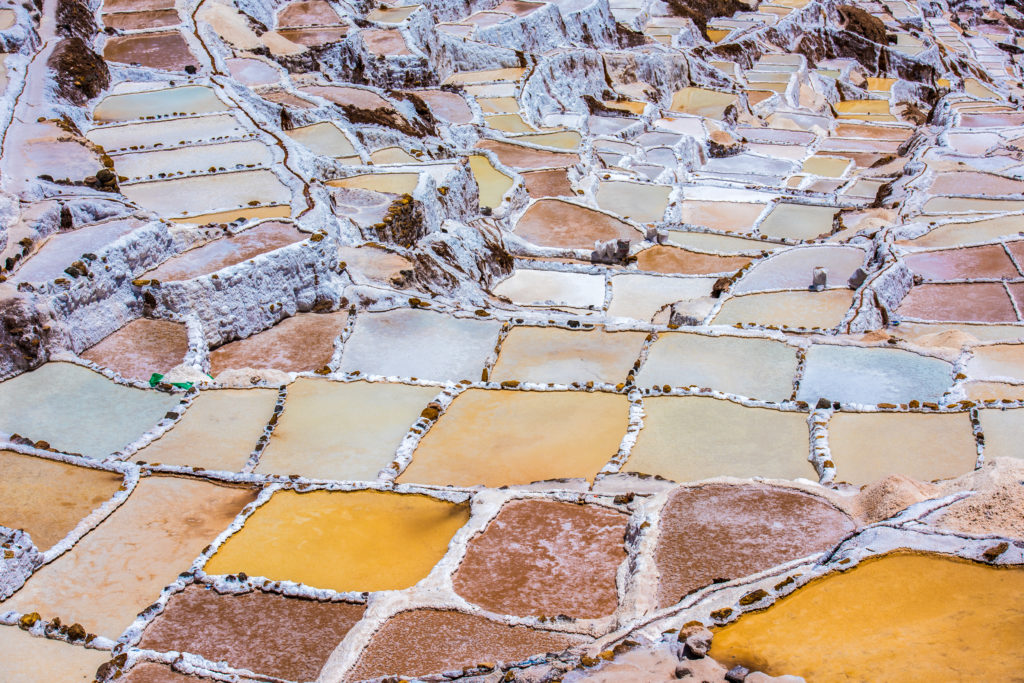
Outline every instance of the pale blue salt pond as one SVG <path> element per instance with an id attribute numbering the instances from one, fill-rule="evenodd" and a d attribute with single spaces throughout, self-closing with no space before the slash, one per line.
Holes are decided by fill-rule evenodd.
<path id="1" fill-rule="evenodd" d="M 814 405 L 820 397 L 843 403 L 875 404 L 884 403 L 901 404 L 913 400 L 934 402 L 939 400 L 952 383 L 953 378 L 952 365 L 944 361 L 897 349 L 844 346 L 817 345 L 808 350 L 805 369 L 796 398 Z"/>

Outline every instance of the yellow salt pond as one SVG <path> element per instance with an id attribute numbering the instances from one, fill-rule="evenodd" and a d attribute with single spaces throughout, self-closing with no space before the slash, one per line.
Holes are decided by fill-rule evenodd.
<path id="1" fill-rule="evenodd" d="M 470 155 L 469 160 L 470 166 L 479 187 L 479 201 L 481 206 L 493 209 L 501 205 L 504 195 L 513 185 L 512 178 L 494 168 L 489 159 L 482 155 Z"/>
<path id="2" fill-rule="evenodd" d="M 1024 631 L 1024 570 L 994 567 L 935 554 L 896 553 L 866 561 L 846 572 L 831 574 L 802 588 L 765 611 L 749 614 L 715 634 L 710 655 L 727 667 L 739 664 L 772 675 L 799 675 L 810 681 L 1007 681 L 1019 679 L 1024 656 L 1021 644 Z"/>
<path id="3" fill-rule="evenodd" d="M 738 96 L 734 94 L 716 91 L 695 87 L 686 87 L 673 94 L 670 110 L 672 111 L 718 119 L 723 119 L 725 108 L 735 105 L 738 101 Z"/>
<path id="4" fill-rule="evenodd" d="M 412 463 L 399 478 L 400 482 L 443 485 L 496 487 L 562 478 L 592 478 L 616 453 L 627 428 L 628 406 L 625 396 L 610 393 L 497 391 L 473 389 L 461 394 L 425 436 L 414 454 Z"/>
<path id="5" fill-rule="evenodd" d="M 247 520 L 242 530 L 230 538 L 204 567 L 208 574 L 246 573 L 275 580 L 287 580 L 338 591 L 373 591 L 406 589 L 423 579 L 444 555 L 452 536 L 469 520 L 469 505 L 446 502 L 423 495 L 407 495 L 374 491 L 317 491 L 302 493 L 287 490 L 276 493 Z"/>

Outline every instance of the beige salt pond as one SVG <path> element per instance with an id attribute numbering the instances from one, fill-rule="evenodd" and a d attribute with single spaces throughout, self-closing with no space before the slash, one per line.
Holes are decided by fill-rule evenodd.
<path id="1" fill-rule="evenodd" d="M 715 230 L 730 232 L 749 232 L 753 229 L 753 225 L 764 211 L 766 204 L 723 201 L 693 200 L 688 199 L 680 203 L 681 223 L 700 226 Z"/>
<path id="2" fill-rule="evenodd" d="M 284 490 L 276 493 L 247 520 L 242 530 L 228 539 L 205 566 L 207 574 L 245 573 L 274 580 L 288 580 L 341 592 L 396 590 L 408 588 L 424 578 L 445 554 L 452 535 L 469 520 L 469 505 L 450 503 L 423 495 L 390 493 L 374 491 L 316 491 L 305 493 Z"/>
<path id="3" fill-rule="evenodd" d="M 460 395 L 422 439 L 408 468 L 397 479 L 402 482 L 442 485 L 494 487 L 563 478 L 593 479 L 599 469 L 615 455 L 627 428 L 628 406 L 625 396 L 607 393 L 499 391 L 472 389 Z"/>
<path id="4" fill-rule="evenodd" d="M 229 343 L 212 350 L 210 354 L 210 371 L 215 377 L 226 370 L 247 368 L 266 369 L 275 369 L 287 372 L 301 372 L 319 369 L 326 365 L 332 358 L 335 342 L 349 319 L 346 310 L 332 313 L 300 313 L 285 319 L 268 329 L 246 338 Z"/>
<path id="5" fill-rule="evenodd" d="M 500 355 L 490 374 L 491 381 L 516 381 L 538 383 L 577 383 L 595 382 L 613 384 L 624 382 L 627 374 L 638 357 L 647 334 L 640 332 L 607 332 L 602 329 L 590 331 L 574 331 L 554 328 L 515 326 L 502 343 Z"/>
<path id="6" fill-rule="evenodd" d="M 685 300 L 701 299 L 701 307 L 710 312 L 713 300 L 708 298 L 716 277 L 705 278 L 701 277 L 675 278 L 651 275 L 627 273 L 615 275 L 612 279 L 612 301 L 608 308 L 608 316 L 613 317 L 623 317 L 638 320 L 649 321 L 662 309 L 669 304 Z"/>
<path id="7" fill-rule="evenodd" d="M 422 412 L 439 391 L 435 388 L 392 384 L 359 382 L 343 383 L 318 379 L 300 378 L 289 387 L 284 410 L 256 469 L 259 473 L 284 475 L 297 474 L 314 479 L 374 481 L 379 471 L 391 463 L 398 447 Z"/>
<path id="8" fill-rule="evenodd" d="M 26 531 L 40 551 L 45 551 L 63 539 L 91 512 L 111 499 L 123 484 L 123 476 L 115 472 L 76 466 L 46 459 L 0 450 L 0 471 L 4 472 L 0 484 L 0 525 Z"/>
<path id="9" fill-rule="evenodd" d="M 581 249 L 592 249 L 595 241 L 606 241 L 616 239 L 639 241 L 642 236 L 632 226 L 610 215 L 569 202 L 556 199 L 541 199 L 530 206 L 515 225 L 515 233 L 529 241 L 540 246 Z"/>
<path id="10" fill-rule="evenodd" d="M 596 196 L 597 203 L 603 209 L 641 223 L 658 222 L 662 220 L 672 188 L 667 186 L 617 181 L 606 181 L 599 184 Z"/>
<path id="11" fill-rule="evenodd" d="M 723 119 L 726 108 L 737 105 L 738 95 L 695 87 L 686 87 L 674 93 L 670 107 L 671 111 L 717 119 Z"/>
<path id="12" fill-rule="evenodd" d="M 853 521 L 845 514 L 824 500 L 799 491 L 759 485 L 734 485 L 712 484 L 693 488 L 679 488 L 672 492 L 662 512 L 654 558 L 661 575 L 658 590 L 659 607 L 671 606 L 694 591 L 724 579 L 736 579 L 758 573 L 774 566 L 829 550 L 855 528 Z"/>
<path id="13" fill-rule="evenodd" d="M 208 141 L 216 138 L 239 137 L 247 132 L 233 115 L 225 113 L 185 118 L 151 121 L 136 123 L 106 125 L 92 129 L 85 135 L 88 139 L 110 151 L 127 149 L 131 147 L 151 147 L 157 144 L 167 146 Z"/>
<path id="14" fill-rule="evenodd" d="M 268 221 L 231 236 L 226 236 L 180 254 L 165 262 L 155 269 L 146 273 L 146 277 L 160 281 L 177 281 L 186 280 L 216 272 L 258 256 L 306 239 L 308 235 L 298 230 L 293 224 L 273 221 Z"/>
<path id="15" fill-rule="evenodd" d="M 818 206 L 784 203 L 778 203 L 757 227 L 760 233 L 767 236 L 795 240 L 809 240 L 828 235 L 832 231 L 834 215 L 838 212 L 835 208 L 827 206 Z"/>
<path id="16" fill-rule="evenodd" d="M 866 255 L 864 250 L 856 247 L 825 245 L 817 245 L 787 250 L 773 255 L 769 258 L 754 265 L 731 290 L 736 294 L 744 294 L 756 291 L 778 289 L 806 289 L 813 283 L 813 270 L 819 267 L 826 268 L 828 285 L 846 287 L 848 281 L 856 269 L 864 265 Z"/>
<path id="17" fill-rule="evenodd" d="M 25 633 L 15 626 L 0 626 L 0 661 L 4 662 L 3 676 L 7 680 L 20 683 L 51 683 L 58 681 L 65 683 L 89 683 L 94 681 L 97 669 L 109 659 L 109 652 L 91 649 Z"/>
<path id="18" fill-rule="evenodd" d="M 370 153 L 370 163 L 376 165 L 421 163 L 421 159 L 413 156 L 400 147 L 386 147 L 374 151 Z"/>
<path id="19" fill-rule="evenodd" d="M 796 350 L 780 342 L 768 339 L 672 333 L 664 333 L 650 348 L 646 361 L 637 377 L 637 385 L 641 387 L 661 386 L 685 387 L 692 386 L 703 387 L 763 400 L 776 401 L 788 400 L 793 392 L 793 381 L 797 367 Z"/>
<path id="20" fill-rule="evenodd" d="M 199 467 L 204 469 L 237 472 L 243 468 L 272 416 L 278 393 L 272 389 L 229 390 L 203 390 L 188 409 L 183 418 L 168 432 L 135 454 L 134 460 L 155 464 Z"/>
<path id="21" fill-rule="evenodd" d="M 495 295 L 504 296 L 517 303 L 527 306 L 562 306 L 581 309 L 598 309 L 603 305 L 605 294 L 604 276 L 599 275 L 552 271 L 517 269 L 513 274 L 493 287 L 492 291 Z"/>
<path id="22" fill-rule="evenodd" d="M 808 430 L 805 413 L 784 412 L 763 408 L 750 408 L 724 400 L 702 397 L 649 397 L 644 399 L 644 426 L 622 471 L 652 474 L 679 482 L 696 481 L 722 476 L 749 478 L 755 476 L 784 479 L 806 478 L 816 481 L 818 477 L 808 460 Z"/>
<path id="23" fill-rule="evenodd" d="M 139 319 L 131 322 L 81 353 L 81 357 L 116 372 L 125 378 L 148 381 L 153 373 L 164 374 L 182 362 L 188 350 L 188 340 L 186 328 L 183 324 L 163 320 Z"/>
<path id="24" fill-rule="evenodd" d="M 141 479 L 126 502 L 99 526 L 80 540 L 70 552 L 38 570 L 23 588 L 0 606 L 26 613 L 35 611 L 50 616 L 59 615 L 65 623 L 79 622 L 90 632 L 116 639 L 180 572 L 186 570 L 207 545 L 227 527 L 244 506 L 256 498 L 253 490 L 222 486 L 194 479 L 154 476 Z"/>
<path id="25" fill-rule="evenodd" d="M 39 368 L 0 383 L 0 430 L 21 435 L 34 440 L 44 440 L 56 449 L 69 453 L 79 453 L 88 457 L 103 458 L 135 441 L 178 405 L 180 396 L 152 390 L 137 389 L 118 384 L 93 371 L 71 363 L 51 362 Z"/>
<path id="26" fill-rule="evenodd" d="M 250 206 L 288 204 L 291 200 L 291 192 L 271 170 L 250 170 L 138 183 L 123 186 L 122 191 L 131 201 L 145 208 L 166 216 L 182 217 L 228 210 Z"/>
<path id="27" fill-rule="evenodd" d="M 1020 445 L 1024 440 L 1024 410 L 1018 409 L 986 409 L 978 412 L 982 431 L 985 437 L 985 455 L 986 461 L 998 457 L 1007 457 L 1022 458 Z"/>
<path id="28" fill-rule="evenodd" d="M 497 340 L 501 324 L 495 320 L 479 320 L 459 318 L 423 310 L 402 308 L 380 313 L 366 313 L 358 317 L 353 333 L 345 343 L 340 370 L 344 372 L 358 371 L 364 374 L 426 379 L 440 381 L 477 380 Z"/>
<path id="29" fill-rule="evenodd" d="M 831 418 L 828 428 L 829 448 L 836 467 L 836 480 L 859 485 L 870 484 L 891 474 L 899 474 L 923 481 L 951 478 L 973 471 L 977 458 L 977 451 L 968 413 L 934 414 L 896 413 L 853 413 L 839 412 Z"/>
<path id="30" fill-rule="evenodd" d="M 728 667 L 739 664 L 773 675 L 792 674 L 811 680 L 897 680 L 911 671 L 922 680 L 950 680 L 953 671 L 963 673 L 967 680 L 1008 680 L 1018 675 L 1022 660 L 1019 645 L 1024 626 L 1024 571 L 1019 568 L 998 568 L 942 555 L 900 552 L 866 560 L 849 571 L 835 572 L 813 582 L 781 600 L 767 610 L 744 615 L 739 621 L 715 633 L 710 655 Z"/>
<path id="31" fill-rule="evenodd" d="M 193 173 L 204 172 L 211 168 L 222 170 L 235 170 L 240 167 L 265 166 L 273 164 L 273 155 L 270 148 L 260 141 L 248 140 L 205 145 L 192 145 L 176 149 L 161 150 L 120 154 L 113 157 L 116 169 L 119 174 L 132 179 L 151 177 L 163 174 Z"/>
<path id="32" fill-rule="evenodd" d="M 359 165 L 360 161 L 356 151 L 349 139 L 334 123 L 327 121 L 292 129 L 285 132 L 288 136 L 318 154 L 339 159 Z"/>
<path id="33" fill-rule="evenodd" d="M 392 194 L 412 194 L 419 181 L 420 173 L 376 173 L 351 176 L 343 179 L 327 181 L 328 186 L 354 189 L 361 189 Z"/>
<path id="34" fill-rule="evenodd" d="M 791 328 L 807 328 L 832 329 L 840 323 L 852 305 L 853 291 L 846 289 L 836 289 L 819 292 L 796 291 L 749 294 L 733 297 L 725 301 L 712 322 L 717 325 L 733 325 L 737 323 L 753 323 Z"/>

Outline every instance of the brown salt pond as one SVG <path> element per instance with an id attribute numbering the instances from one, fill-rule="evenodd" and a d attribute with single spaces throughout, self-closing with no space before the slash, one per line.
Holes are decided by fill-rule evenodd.
<path id="1" fill-rule="evenodd" d="M 954 284 L 926 284 L 914 287 L 903 300 L 898 309 L 899 315 L 911 318 L 942 321 L 1014 322 L 1018 320 L 1011 301 L 1002 285 L 998 283 L 956 283 Z"/>
<path id="2" fill-rule="evenodd" d="M 140 662 L 121 678 L 118 679 L 120 683 L 209 683 L 215 679 L 197 677 L 179 673 L 167 666 L 149 662 Z"/>
<path id="3" fill-rule="evenodd" d="M 511 143 L 486 139 L 480 141 L 476 146 L 477 148 L 494 152 L 501 163 L 512 168 L 532 170 L 550 168 L 563 168 L 577 164 L 581 161 L 577 154 L 558 152 L 536 149 Z"/>
<path id="4" fill-rule="evenodd" d="M 328 25 L 341 23 L 341 18 L 326 0 L 298 0 L 287 4 L 277 11 L 277 23 L 279 27 L 295 27 Z"/>
<path id="5" fill-rule="evenodd" d="M 724 400 L 705 397 L 649 397 L 644 399 L 644 426 L 622 471 L 657 475 L 677 482 L 696 481 L 722 476 L 748 478 L 756 476 L 783 479 L 805 478 L 817 481 L 818 477 L 808 459 L 808 430 L 805 413 L 785 412 L 762 408 L 750 408 Z"/>
<path id="6" fill-rule="evenodd" d="M 238 472 L 243 468 L 272 416 L 279 392 L 272 389 L 240 389 L 236 390 L 205 390 L 195 399 L 185 414 L 171 430 L 141 450 L 134 456 L 136 460 L 156 464 L 200 467 L 205 469 Z"/>
<path id="7" fill-rule="evenodd" d="M 914 273 L 920 275 L 927 280 L 945 280 L 983 278 L 1015 278 L 1021 276 L 1001 245 L 987 245 L 978 247 L 914 253 L 905 257 L 906 264 Z"/>
<path id="8" fill-rule="evenodd" d="M 43 552 L 65 538 L 83 518 L 111 498 L 123 484 L 123 476 L 115 472 L 76 466 L 8 451 L 0 450 L 0 469 L 3 473 L 0 483 L 0 525 L 28 532 L 34 544 Z"/>
<path id="9" fill-rule="evenodd" d="M 828 425 L 829 446 L 836 469 L 836 480 L 858 485 L 870 484 L 891 474 L 901 474 L 922 481 L 951 478 L 973 471 L 977 458 L 977 451 L 968 413 L 932 414 L 910 413 L 857 413 L 839 412 L 832 417 Z"/>
<path id="10" fill-rule="evenodd" d="M 352 334 L 345 343 L 340 371 L 377 375 L 425 379 L 440 381 L 471 379 L 479 379 L 486 360 L 496 344 L 501 324 L 495 320 L 482 320 L 459 318 L 434 312 L 408 308 L 402 308 L 379 313 L 365 313 L 358 317 Z"/>
<path id="11" fill-rule="evenodd" d="M 81 353 L 81 357 L 116 372 L 123 377 L 138 380 L 148 380 L 153 373 L 165 373 L 182 362 L 188 350 L 187 330 L 183 324 L 168 321 L 141 318 L 131 322 Z"/>
<path id="12" fill-rule="evenodd" d="M 752 260 L 744 257 L 722 256 L 691 251 L 677 247 L 656 245 L 637 254 L 637 267 L 641 270 L 669 274 L 693 274 L 732 273 L 746 266 Z"/>
<path id="13" fill-rule="evenodd" d="M 197 654 L 213 662 L 226 662 L 234 668 L 295 681 L 311 681 L 316 679 L 324 663 L 354 624 L 360 620 L 365 609 L 364 605 L 293 598 L 258 590 L 243 594 L 221 594 L 203 585 L 192 585 L 171 598 L 162 614 L 145 629 L 139 647 L 163 652 L 172 651 Z"/>
<path id="14" fill-rule="evenodd" d="M 513 328 L 503 342 L 500 355 L 490 374 L 490 380 L 499 382 L 509 380 L 537 383 L 577 383 L 595 382 L 615 384 L 625 381 L 626 376 L 638 357 L 647 333 L 641 332 L 608 332 L 602 329 L 590 331 L 575 331 L 553 328 L 518 326 Z"/>
<path id="15" fill-rule="evenodd" d="M 773 675 L 792 674 L 811 680 L 899 680 L 911 672 L 917 680 L 1011 680 L 1018 676 L 1024 659 L 1019 645 L 1024 626 L 1024 569 L 1000 568 L 941 555 L 899 552 L 862 562 L 851 570 L 833 573 L 814 581 L 764 611 L 744 615 L 739 621 L 720 630 L 714 637 L 710 655 L 727 666 L 739 664 Z"/>
<path id="16" fill-rule="evenodd" d="M 274 221 L 268 221 L 232 236 L 223 237 L 173 257 L 156 268 L 146 273 L 145 277 L 162 281 L 173 281 L 186 280 L 215 272 L 250 259 L 254 257 L 306 239 L 309 235 L 298 230 L 293 224 Z"/>
<path id="17" fill-rule="evenodd" d="M 300 378 L 289 387 L 285 407 L 268 446 L 261 456 L 257 471 L 262 473 L 295 474 L 317 479 L 374 481 L 378 472 L 393 460 L 397 448 L 427 405 L 439 393 L 437 388 L 393 384 L 360 382 L 342 383 L 316 379 Z"/>
<path id="18" fill-rule="evenodd" d="M 286 489 L 276 493 L 248 519 L 242 530 L 234 535 L 218 550 L 204 568 L 208 574 L 245 573 L 274 580 L 287 580 L 341 592 L 397 590 L 408 588 L 424 578 L 444 555 L 452 536 L 469 520 L 469 505 L 453 504 L 423 495 L 364 491 L 315 491 L 301 494 Z"/>
<path id="19" fill-rule="evenodd" d="M 738 323 L 754 323 L 792 328 L 808 328 L 831 329 L 840 323 L 852 305 L 853 291 L 846 289 L 836 289 L 819 292 L 797 291 L 750 294 L 732 297 L 723 304 L 713 321 L 714 325 L 732 325 Z"/>
<path id="20" fill-rule="evenodd" d="M 53 683 L 57 681 L 64 683 L 90 683 L 95 680 L 97 668 L 109 659 L 111 653 L 100 650 L 87 649 L 81 646 L 31 635 L 22 631 L 17 626 L 0 626 L 0 659 L 3 663 L 3 679 L 12 683 Z"/>
<path id="21" fill-rule="evenodd" d="M 637 385 L 641 387 L 664 386 L 685 387 L 692 386 L 703 387 L 763 400 L 780 401 L 789 399 L 793 392 L 793 381 L 797 367 L 796 349 L 777 341 L 767 339 L 723 336 L 708 336 L 680 333 L 664 333 L 651 347 L 646 361 L 637 377 Z"/>
<path id="22" fill-rule="evenodd" d="M 639 241 L 643 236 L 630 225 L 610 215 L 558 199 L 541 199 L 530 206 L 513 228 L 516 234 L 537 245 L 573 249 L 593 249 L 595 241 L 606 241 L 616 239 Z"/>
<path id="23" fill-rule="evenodd" d="M 723 579 L 737 579 L 763 571 L 774 566 L 829 550 L 855 528 L 853 519 L 823 499 L 795 490 L 757 485 L 711 484 L 699 487 L 675 489 L 662 512 L 655 559 L 660 575 L 658 602 L 660 607 L 670 606 L 694 591 Z"/>
<path id="24" fill-rule="evenodd" d="M 617 606 L 616 572 L 626 557 L 624 546 L 627 516 L 607 508 L 543 500 L 516 500 L 506 504 L 481 534 L 473 539 L 454 578 L 454 590 L 469 601 L 493 612 L 505 614 L 554 616 L 562 614 L 578 618 L 595 618 L 611 614 Z"/>
<path id="25" fill-rule="evenodd" d="M 424 437 L 414 454 L 413 462 L 398 479 L 402 482 L 444 485 L 497 487 L 563 478 L 592 478 L 616 453 L 627 428 L 628 406 L 625 396 L 599 392 L 532 392 L 471 389 L 460 395 Z"/>
<path id="26" fill-rule="evenodd" d="M 80 540 L 70 552 L 38 570 L 23 588 L 2 604 L 3 608 L 61 617 L 65 623 L 79 622 L 90 632 L 116 639 L 142 609 L 158 597 L 161 590 L 189 567 L 207 545 L 230 524 L 243 507 L 255 498 L 254 490 L 217 485 L 193 479 L 153 476 L 142 478 L 125 503 L 99 526 Z"/>
<path id="27" fill-rule="evenodd" d="M 390 618 L 375 635 L 352 671 L 344 679 L 354 681 L 394 674 L 417 676 L 465 668 L 486 661 L 516 662 L 525 660 L 534 655 L 560 651 L 585 640 L 580 636 L 550 632 L 521 626 L 511 626 L 479 616 L 451 610 L 419 609 L 400 613 Z"/>
<path id="28" fill-rule="evenodd" d="M 108 61 L 134 64 L 155 69 L 182 71 L 188 65 L 196 65 L 196 60 L 180 32 L 175 31 L 155 32 L 110 38 L 104 46 L 103 56 Z"/>
<path id="29" fill-rule="evenodd" d="M 566 171 L 561 169 L 530 171 L 522 174 L 528 194 L 533 198 L 554 197 L 573 197 L 575 193 L 570 182 Z"/>
<path id="30" fill-rule="evenodd" d="M 300 313 L 285 319 L 268 329 L 243 339 L 228 343 L 210 352 L 210 373 L 215 376 L 226 370 L 247 368 L 264 369 L 276 369 L 288 372 L 301 372 L 319 369 L 328 364 L 334 352 L 334 343 L 346 325 L 348 318 L 348 312 L 343 310 L 331 313 Z"/>
<path id="31" fill-rule="evenodd" d="M 377 56 L 400 55 L 408 55 L 412 54 L 401 32 L 396 29 L 365 29 L 359 32 L 369 52 Z"/>
<path id="32" fill-rule="evenodd" d="M 474 115 L 463 97 L 456 93 L 439 90 L 418 90 L 413 93 L 426 102 L 435 116 L 451 123 L 460 124 L 471 123 Z"/>
<path id="33" fill-rule="evenodd" d="M 172 9 L 140 11 L 117 13 L 107 13 L 102 16 L 104 25 L 118 30 L 134 30 L 154 28 L 166 28 L 180 24 L 181 20 L 176 10 Z"/>

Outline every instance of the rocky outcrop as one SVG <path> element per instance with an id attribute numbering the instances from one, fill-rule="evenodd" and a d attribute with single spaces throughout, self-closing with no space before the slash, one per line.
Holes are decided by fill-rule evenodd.
<path id="1" fill-rule="evenodd" d="M 69 104 L 82 105 L 96 97 L 110 85 L 110 72 L 103 58 L 91 50 L 87 44 L 80 37 L 71 37 L 60 41 L 55 47 L 48 62 L 55 82 L 58 95 Z"/>

